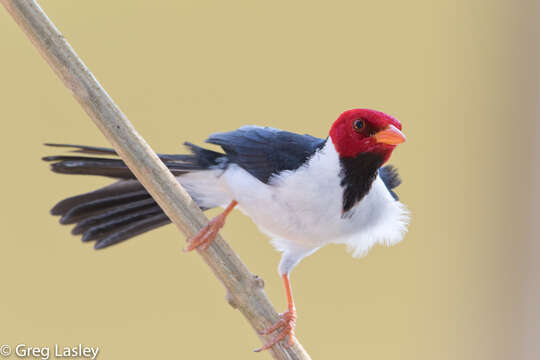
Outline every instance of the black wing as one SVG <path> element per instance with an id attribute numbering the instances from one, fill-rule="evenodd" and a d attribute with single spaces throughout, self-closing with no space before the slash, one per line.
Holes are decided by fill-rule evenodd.
<path id="1" fill-rule="evenodd" d="M 401 184 L 401 179 L 396 168 L 392 165 L 388 165 L 379 169 L 379 174 L 383 182 L 386 186 L 392 196 L 396 201 L 399 200 L 398 196 L 393 190 Z"/>
<path id="2" fill-rule="evenodd" d="M 298 168 L 318 150 L 324 146 L 326 140 L 307 135 L 297 134 L 268 127 L 246 126 L 230 132 L 212 134 L 205 142 L 220 145 L 226 153 L 229 162 L 237 164 L 262 182 L 267 183 L 271 176 L 285 170 L 294 170 Z"/>

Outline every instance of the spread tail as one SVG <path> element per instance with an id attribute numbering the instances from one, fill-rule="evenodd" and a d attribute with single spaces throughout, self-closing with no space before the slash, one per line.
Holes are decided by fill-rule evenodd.
<path id="1" fill-rule="evenodd" d="M 95 248 L 100 249 L 113 245 L 138 235 L 170 223 L 169 219 L 145 189 L 137 180 L 122 160 L 118 158 L 114 149 L 87 146 L 60 144 L 44 144 L 48 146 L 71 148 L 73 152 L 95 156 L 53 156 L 43 157 L 44 161 L 51 162 L 51 170 L 55 173 L 85 175 L 97 175 L 119 179 L 115 183 L 91 192 L 67 198 L 56 204 L 51 210 L 52 215 L 61 216 L 60 224 L 76 224 L 71 233 L 77 235 L 82 234 L 82 242 L 95 241 Z M 192 144 L 186 143 L 192 153 L 187 155 L 175 155 L 157 154 L 175 176 L 179 176 L 192 171 L 205 170 L 217 165 L 224 155 L 216 152 L 201 148 Z M 103 156 L 113 156 L 117 158 L 108 158 Z"/>

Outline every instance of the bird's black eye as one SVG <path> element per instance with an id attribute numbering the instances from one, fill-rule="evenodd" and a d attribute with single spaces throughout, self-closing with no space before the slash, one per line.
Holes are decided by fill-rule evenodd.
<path id="1" fill-rule="evenodd" d="M 365 126 L 365 121 L 362 119 L 356 119 L 358 120 L 354 120 L 353 125 L 353 129 L 358 132 L 362 131 Z"/>

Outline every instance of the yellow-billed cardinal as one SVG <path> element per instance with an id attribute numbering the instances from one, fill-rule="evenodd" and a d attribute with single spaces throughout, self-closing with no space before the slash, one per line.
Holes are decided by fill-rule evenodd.
<path id="1" fill-rule="evenodd" d="M 272 341 L 256 351 L 267 349 L 289 335 L 289 343 L 293 343 L 296 314 L 288 274 L 302 259 L 329 243 L 347 244 L 355 256 L 364 255 L 376 243 L 390 245 L 399 242 L 407 231 L 408 211 L 399 201 L 393 190 L 400 182 L 397 172 L 392 166 L 383 166 L 396 146 L 405 141 L 400 122 L 393 117 L 378 111 L 366 109 L 354 109 L 342 113 L 332 126 L 327 139 L 283 131 L 267 127 L 245 126 L 231 132 L 211 134 L 206 142 L 221 146 L 223 153 L 205 149 L 190 143 L 185 143 L 192 153 L 187 155 L 158 155 L 203 210 L 224 206 L 225 211 L 213 219 L 199 234 L 189 241 L 187 250 L 207 247 L 224 224 L 226 217 L 235 206 L 252 219 L 262 231 L 270 236 L 276 248 L 283 253 L 279 268 L 286 287 L 288 310 L 282 314 L 280 321 L 265 331 L 266 335 L 280 330 Z M 64 144 L 46 144 L 52 146 L 69 147 L 78 153 L 100 155 L 95 157 L 81 156 L 50 156 L 43 159 L 52 162 L 52 170 L 59 173 L 97 175 L 115 178 L 120 180 L 98 190 L 60 201 L 50 212 L 54 215 L 61 215 L 61 224 L 78 224 L 72 229 L 72 234 L 83 234 L 82 241 L 96 241 L 95 248 L 101 249 L 171 222 L 121 160 L 101 156 L 117 154 L 112 149 Z"/>

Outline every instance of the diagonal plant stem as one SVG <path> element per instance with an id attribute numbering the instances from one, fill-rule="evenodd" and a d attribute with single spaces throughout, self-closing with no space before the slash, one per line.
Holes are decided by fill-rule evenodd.
<path id="1" fill-rule="evenodd" d="M 4 6 L 58 76 L 73 94 L 76 99 L 110 142 L 127 165 L 172 221 L 188 238 L 193 236 L 209 221 L 194 202 L 135 129 L 127 118 L 109 96 L 41 8 L 35 0 L 0 0 Z M 228 244 L 219 235 L 207 250 L 200 250 L 199 254 L 226 288 L 228 302 L 240 311 L 257 332 L 278 321 L 278 315 L 265 294 L 263 288 L 263 281 L 251 273 Z M 311 359 L 298 341 L 293 345 L 278 344 L 269 350 L 274 359 Z M 258 335 L 264 343 L 269 341 L 271 336 Z"/>

